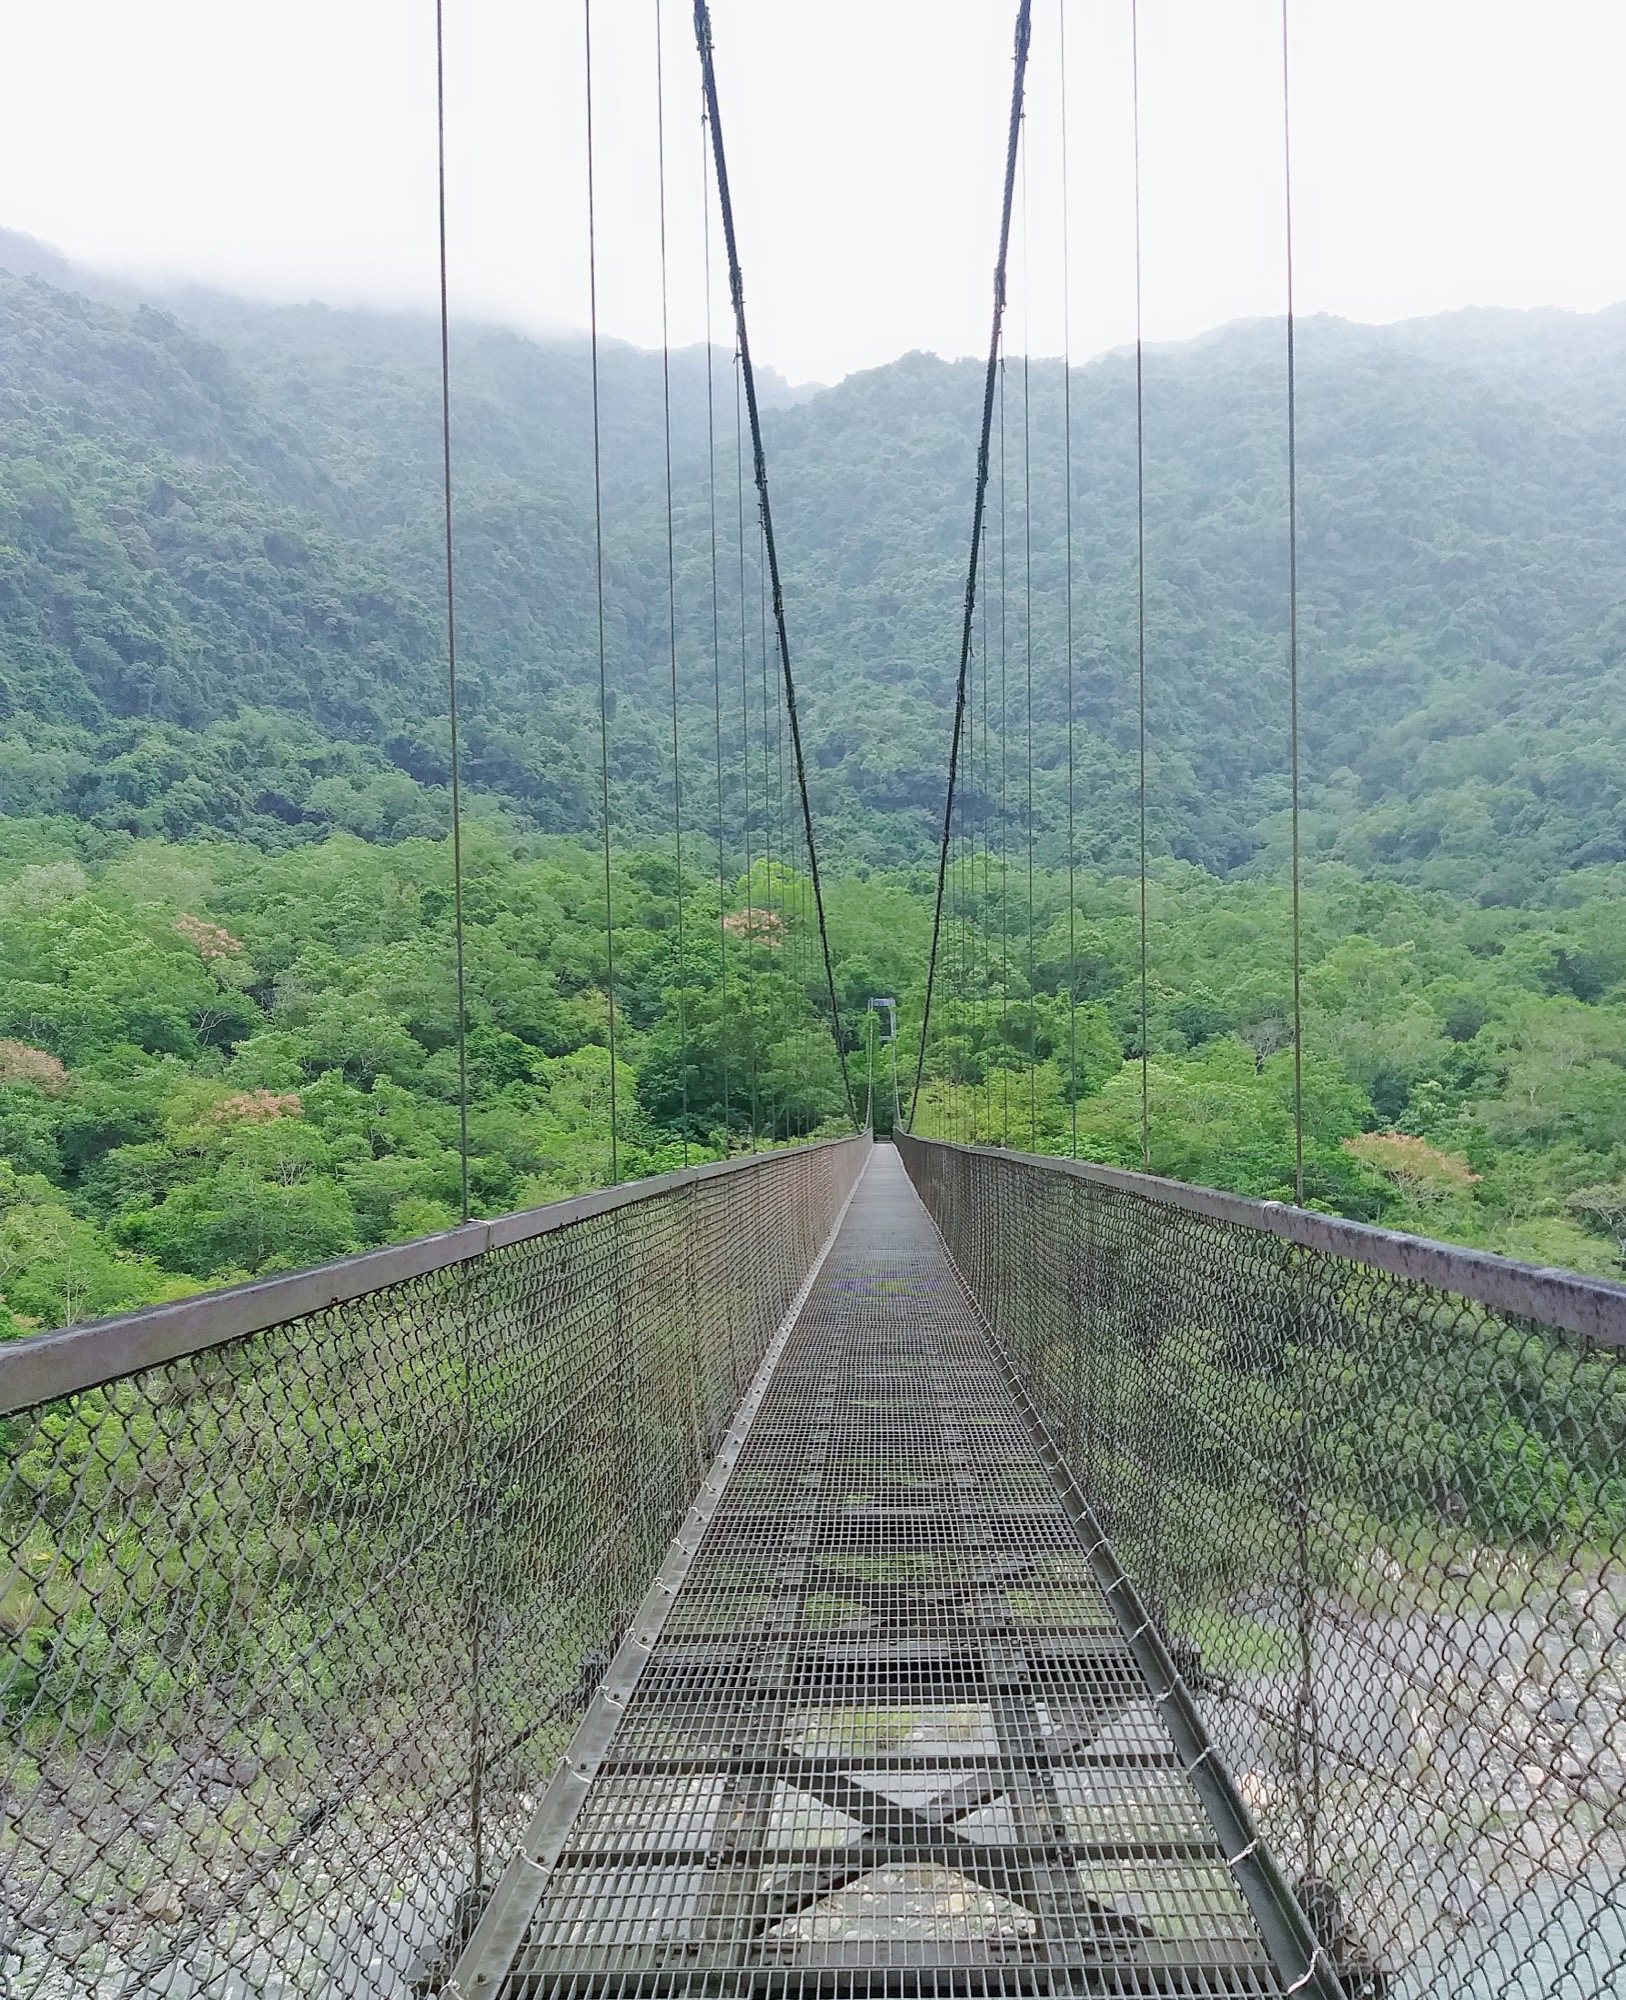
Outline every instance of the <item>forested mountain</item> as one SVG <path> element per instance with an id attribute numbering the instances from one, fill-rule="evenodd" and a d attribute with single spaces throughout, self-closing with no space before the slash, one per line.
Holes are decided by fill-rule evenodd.
<path id="1" fill-rule="evenodd" d="M 176 835 L 212 828 L 279 844 L 337 825 L 388 839 L 441 824 L 446 752 L 439 569 L 437 344 L 428 321 L 178 294 L 163 307 L 72 291 L 77 275 L 6 238 L 0 259 L 53 275 L 0 278 L 0 507 L 5 787 L 28 808 Z M 1301 607 L 1308 853 L 1484 899 L 1522 901 L 1564 868 L 1626 856 L 1626 317 L 1478 312 L 1381 330 L 1313 319 L 1300 328 Z M 768 442 L 820 819 L 833 857 L 909 863 L 927 852 L 940 800 L 978 396 L 978 369 L 917 354 L 801 400 L 771 384 Z M 1147 359 L 1148 687 L 1154 848 L 1224 872 L 1273 862 L 1285 793 L 1285 535 L 1281 327 L 1255 323 Z M 548 832 L 591 826 L 598 755 L 586 347 L 468 326 L 454 340 L 460 603 L 470 784 Z M 1108 865 L 1127 851 L 1134 758 L 1133 371 L 1111 355 L 1073 373 L 1074 672 L 1081 853 Z M 1065 614 L 1060 366 L 1011 360 L 1003 386 L 1004 504 L 992 514 L 985 656 L 997 754 L 1002 631 L 1010 759 L 1025 766 L 1030 595 L 1040 853 L 1058 857 L 1064 818 Z M 650 836 L 670 818 L 660 358 L 611 344 L 603 355 L 606 568 L 616 820 Z M 697 800 L 713 753 L 712 502 L 716 503 L 725 762 L 738 760 L 742 609 L 747 672 L 760 673 L 761 609 L 750 507 L 742 607 L 733 368 L 716 356 L 714 482 L 708 473 L 706 356 L 689 351 L 672 365 L 681 702 Z"/>
<path id="2" fill-rule="evenodd" d="M 460 1210 L 443 599 L 438 330 L 426 320 L 181 294 L 154 301 L 0 235 L 0 604 L 0 1337 L 432 1229 Z M 1594 315 L 1478 313 L 1383 330 L 1312 320 L 1300 333 L 1306 1187 L 1313 1204 L 1580 1269 L 1620 1271 L 1626 1238 L 1626 310 Z M 454 328 L 457 571 L 466 793 L 470 1197 L 481 1214 L 598 1184 L 610 1169 L 609 1081 L 624 1175 L 842 1125 L 845 1105 L 786 795 L 751 498 L 742 493 L 731 358 L 672 357 L 673 526 L 686 869 L 675 867 L 661 357 L 607 344 L 601 362 L 615 986 L 605 950 L 589 363 L 584 343 Z M 1140 1164 L 1133 361 L 1107 355 L 1072 374 L 1072 647 L 1078 870 L 1066 880 L 1067 602 L 1062 370 L 1053 360 L 1007 363 L 966 773 L 979 850 L 958 844 L 921 1127 L 1088 1156 Z M 1153 1167 L 1257 1195 L 1292 1196 L 1282 328 L 1243 324 L 1147 357 L 1147 674 L 1152 862 L 1147 1037 Z M 902 998 L 907 1071 L 923 993 L 980 388 L 978 366 L 914 355 L 813 394 L 766 380 L 766 428 L 841 1003 L 850 1024 L 877 991 Z M 1027 868 L 1030 662 L 1035 840 Z"/>

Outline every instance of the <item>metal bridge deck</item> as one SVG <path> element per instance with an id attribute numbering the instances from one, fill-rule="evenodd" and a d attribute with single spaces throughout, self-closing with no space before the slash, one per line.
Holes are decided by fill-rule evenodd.
<path id="1" fill-rule="evenodd" d="M 878 1147 L 781 1355 L 715 1512 L 571 1820 L 510 1970 L 484 1994 L 978 1993 L 1275 1994 L 1282 1990 L 1213 1831 L 1101 1592 L 994 1347 L 891 1146 Z"/>

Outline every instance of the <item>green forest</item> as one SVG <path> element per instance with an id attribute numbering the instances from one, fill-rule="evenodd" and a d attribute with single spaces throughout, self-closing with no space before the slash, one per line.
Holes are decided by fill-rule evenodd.
<path id="1" fill-rule="evenodd" d="M 11 1336 L 444 1227 L 460 1214 L 459 1092 L 438 523 L 437 342 L 428 320 L 181 294 L 150 301 L 0 233 L 0 1235 L 0 1331 Z M 1626 1232 L 1626 315 L 1470 313 L 1383 330 L 1310 320 L 1301 342 L 1306 1198 L 1325 1209 L 1608 1276 L 1621 1273 Z M 463 713 L 470 1205 L 480 1215 L 555 1198 L 609 1178 L 612 1084 L 622 1178 L 846 1126 L 769 653 L 753 518 L 737 490 L 731 357 L 673 357 L 676 617 L 667 597 L 659 357 L 611 345 L 603 369 L 614 981 L 605 937 L 586 346 L 471 326 L 453 330 Z M 919 1129 L 1141 1163 L 1131 365 L 1111 354 L 1073 372 L 1073 884 L 1069 898 L 1065 502 L 1058 363 L 1007 374 L 976 674 L 985 727 L 966 797 L 972 823 L 1002 828 L 1011 863 L 956 861 Z M 1245 325 L 1148 356 L 1149 1095 L 1153 1170 L 1270 1197 L 1291 1194 L 1293 1159 L 1286 808 L 1285 515 L 1280 507 L 1280 327 Z M 870 996 L 899 996 L 907 1084 L 923 994 L 979 386 L 975 367 L 918 354 L 814 394 L 765 384 L 767 438 L 848 1066 L 863 1110 Z M 670 676 L 676 652 L 683 872 L 674 843 Z M 1024 790 L 1033 769 L 1031 934 Z M 1031 731 L 1019 683 L 1034 660 Z"/>
<path id="2" fill-rule="evenodd" d="M 449 1226 L 459 1215 L 458 1084 L 450 854 L 447 840 L 370 843 L 343 832 L 287 850 L 109 835 L 68 822 L 10 820 L 0 861 L 0 1279 L 10 1335 Z M 1328 868 L 1305 895 L 1307 1199 L 1332 1211 L 1609 1276 L 1626 1253 L 1626 879 L 1613 868 L 1577 873 L 1545 912 L 1493 909 Z M 619 855 L 614 869 L 619 1167 L 624 1178 L 847 1127 L 804 880 L 778 864 L 733 880 L 688 876 L 679 954 L 675 867 L 655 850 Z M 471 1205 L 489 1215 L 600 1185 L 609 1178 L 610 1070 L 601 858 L 590 846 L 488 823 L 466 834 Z M 1076 879 L 1070 956 L 1066 875 L 1040 874 L 1033 985 L 1026 980 L 1026 915 L 1001 978 L 997 893 L 970 933 L 953 898 L 919 1130 L 1067 1152 L 1075 1113 L 1082 1156 L 1140 1165 L 1138 921 L 1134 881 L 1092 870 Z M 1293 1175 L 1288 899 L 1279 884 L 1220 881 L 1186 863 L 1162 862 L 1150 883 L 1148 1069 L 1153 1170 L 1264 1197 L 1291 1198 Z M 907 1093 L 930 922 L 930 874 L 920 869 L 839 878 L 829 896 L 839 995 L 850 1024 L 880 990 L 903 1000 L 902 1072 Z M 860 1107 L 876 1056 L 878 1121 L 890 1108 L 888 1051 L 858 1045 L 848 1058 Z M 993 978 L 958 976 L 990 944 Z"/>

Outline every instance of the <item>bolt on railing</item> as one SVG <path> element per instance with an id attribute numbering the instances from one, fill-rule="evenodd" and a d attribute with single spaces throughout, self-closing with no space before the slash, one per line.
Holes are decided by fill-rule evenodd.
<path id="1" fill-rule="evenodd" d="M 1244 1799 L 1352 1996 L 1547 1996 L 1601 2000 L 1626 1990 L 1626 1288 L 1138 1174 L 901 1137 L 903 1157 L 963 1276 L 1158 1626 Z"/>
<path id="2" fill-rule="evenodd" d="M 698 1169 L 175 1305 L 0 1347 L 0 1697 L 6 1723 L 0 1990 L 9 1996 L 430 1991 L 472 1925 L 760 1362 L 861 1168 L 869 1142 L 852 1138 Z"/>

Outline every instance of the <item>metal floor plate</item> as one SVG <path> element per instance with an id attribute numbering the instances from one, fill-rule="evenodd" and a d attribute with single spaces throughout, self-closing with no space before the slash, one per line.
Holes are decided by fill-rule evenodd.
<path id="1" fill-rule="evenodd" d="M 1100 1590 L 987 1335 L 892 1148 L 878 1147 L 776 1369 L 724 1494 L 581 1806 L 502 1990 L 505 2000 L 567 1994 L 1280 1994 L 1258 1930 Z"/>

